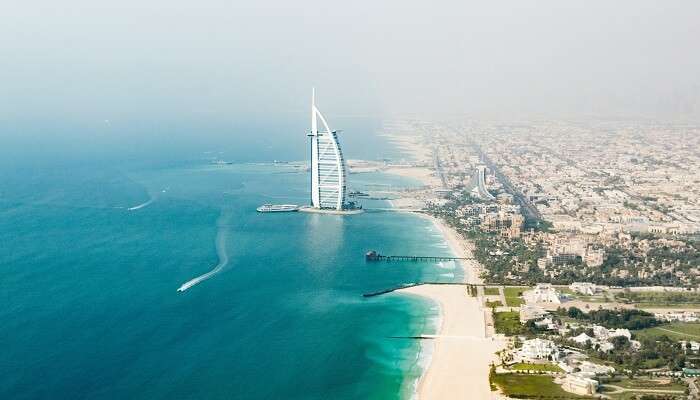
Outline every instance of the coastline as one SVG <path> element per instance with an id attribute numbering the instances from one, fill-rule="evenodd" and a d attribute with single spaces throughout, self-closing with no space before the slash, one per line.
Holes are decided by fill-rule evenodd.
<path id="1" fill-rule="evenodd" d="M 438 305 L 440 318 L 438 330 L 431 344 L 432 348 L 429 355 L 427 365 L 416 385 L 416 395 L 419 400 L 466 398 L 483 399 L 495 399 L 500 398 L 497 392 L 491 392 L 488 378 L 490 365 L 495 359 L 495 353 L 503 346 L 496 338 L 487 336 L 486 321 L 486 314 L 488 310 L 484 308 L 480 297 L 468 297 L 463 286 L 453 285 L 421 285 L 396 291 L 403 294 L 419 297 Z M 440 220 L 425 214 L 419 214 L 420 217 L 430 219 L 440 231 L 456 257 L 469 257 L 471 253 L 467 247 L 468 243 L 455 231 Z M 464 272 L 464 283 L 481 283 L 473 264 L 469 261 L 459 263 Z"/>
<path id="2" fill-rule="evenodd" d="M 426 355 L 427 345 L 421 344 L 421 353 L 427 357 L 427 364 L 416 384 L 414 396 L 421 400 L 465 398 L 474 399 L 497 399 L 502 397 L 496 392 L 492 392 L 489 383 L 490 364 L 496 360 L 496 352 L 504 346 L 498 338 L 487 333 L 487 309 L 483 307 L 483 297 L 467 297 L 464 286 L 454 285 L 422 285 L 398 290 L 400 294 L 419 297 L 437 305 L 439 309 L 439 326 L 430 345 L 430 351 Z M 454 256 L 468 258 L 472 256 L 473 244 L 440 219 L 421 212 L 414 212 L 418 217 L 430 220 L 440 232 Z M 413 178 L 421 181 L 427 187 L 435 187 L 437 179 L 428 167 L 419 166 L 410 168 L 392 168 L 383 172 Z M 416 157 L 418 162 L 426 160 L 422 157 L 428 156 L 424 147 L 411 138 L 392 135 L 385 135 L 401 149 Z M 463 272 L 462 282 L 474 284 L 484 283 L 480 277 L 481 268 L 475 260 L 463 260 L 457 263 Z M 401 208 L 407 205 L 413 206 L 423 201 L 417 196 L 410 195 L 390 202 L 392 208 Z"/>
<path id="3" fill-rule="evenodd" d="M 433 347 L 427 367 L 423 372 L 418 382 L 416 390 L 417 398 L 421 400 L 467 398 L 472 399 L 495 399 L 500 397 L 497 393 L 491 391 L 488 378 L 490 365 L 495 359 L 495 352 L 499 350 L 501 345 L 496 339 L 486 337 L 484 313 L 477 298 L 466 296 L 464 287 L 455 285 L 423 285 L 404 289 L 398 292 L 427 299 L 438 305 L 440 310 L 440 327 L 432 342 Z"/>

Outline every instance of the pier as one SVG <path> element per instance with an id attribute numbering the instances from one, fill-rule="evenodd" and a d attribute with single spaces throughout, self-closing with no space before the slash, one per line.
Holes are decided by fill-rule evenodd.
<path id="1" fill-rule="evenodd" d="M 456 257 L 442 256 L 424 256 L 402 255 L 382 255 L 372 249 L 371 251 L 367 252 L 365 256 L 366 261 L 415 261 L 413 262 L 426 261 L 432 262 L 441 261 L 468 260 L 473 258 Z"/>

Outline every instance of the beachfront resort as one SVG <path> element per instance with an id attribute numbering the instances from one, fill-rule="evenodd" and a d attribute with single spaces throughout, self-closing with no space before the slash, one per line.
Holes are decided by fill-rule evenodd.
<path id="1" fill-rule="evenodd" d="M 373 164 L 358 162 L 356 174 L 371 168 L 422 180 L 423 187 L 393 193 L 393 206 L 430 217 L 448 239 L 454 254 L 462 259 L 465 280 L 451 285 L 421 284 L 399 291 L 428 298 L 440 305 L 442 322 L 438 334 L 430 337 L 435 346 L 428 369 L 420 380 L 418 391 L 420 399 L 475 398 L 698 398 L 697 377 L 700 373 L 700 247 L 696 236 L 700 232 L 699 201 L 700 157 L 687 146 L 667 149 L 687 141 L 663 141 L 660 137 L 678 132 L 678 127 L 636 125 L 633 135 L 628 123 L 578 126 L 559 123 L 509 126 L 468 123 L 446 125 L 408 119 L 384 125 L 384 135 L 413 158 L 412 162 Z M 609 129 L 621 132 L 614 140 L 608 135 Z M 557 131 L 575 132 L 579 135 L 555 135 Z M 538 162 L 531 154 L 540 154 L 546 162 Z M 686 138 L 695 142 L 700 135 Z"/>

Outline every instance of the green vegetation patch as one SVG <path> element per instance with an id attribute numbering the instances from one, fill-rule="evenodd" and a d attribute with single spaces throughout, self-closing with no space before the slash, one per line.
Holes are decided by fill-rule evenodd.
<path id="1" fill-rule="evenodd" d="M 691 340 L 696 341 L 700 340 L 700 323 L 693 323 L 676 322 L 664 325 L 640 330 L 634 332 L 638 338 L 656 338 L 664 335 L 675 340 Z"/>
<path id="2" fill-rule="evenodd" d="M 485 287 L 484 290 L 485 295 L 499 295 L 500 293 L 498 288 L 496 287 Z"/>
<path id="3" fill-rule="evenodd" d="M 566 286 L 556 286 L 555 289 L 560 293 L 569 295 L 573 297 L 578 297 L 579 295 L 568 287 Z"/>
<path id="4" fill-rule="evenodd" d="M 524 332 L 523 326 L 520 324 L 518 312 L 513 311 L 513 312 L 493 312 L 494 326 L 497 333 L 504 334 L 508 336 L 518 335 Z"/>
<path id="5" fill-rule="evenodd" d="M 656 319 L 653 314 L 641 310 L 633 309 L 610 310 L 604 309 L 596 310 L 592 310 L 587 313 L 575 307 L 571 307 L 566 310 L 562 308 L 557 309 L 558 314 L 567 316 L 574 319 L 586 321 L 593 323 L 602 325 L 608 328 L 642 329 L 660 325 L 664 322 Z"/>
<path id="6" fill-rule="evenodd" d="M 591 397 L 580 396 L 564 391 L 560 386 L 553 382 L 553 378 L 545 375 L 502 374 L 493 374 L 490 376 L 491 384 L 496 386 L 507 396 L 518 398 L 551 398 L 574 399 L 584 399 Z"/>
<path id="7" fill-rule="evenodd" d="M 524 302 L 522 298 L 520 298 L 523 292 L 529 289 L 528 287 L 507 287 L 504 289 L 504 293 L 506 300 L 507 306 L 513 307 L 517 307 L 523 304 Z"/>
<path id="8" fill-rule="evenodd" d="M 509 368 L 518 371 L 537 371 L 560 372 L 564 371 L 557 365 L 548 363 L 544 364 L 522 363 L 516 363 Z"/>
<path id="9" fill-rule="evenodd" d="M 700 305 L 700 293 L 676 292 L 620 292 L 615 295 L 616 300 L 629 303 L 633 303 L 645 305 L 654 305 L 661 304 L 669 306 L 677 306 Z"/>
<path id="10" fill-rule="evenodd" d="M 640 398 L 645 399 L 674 399 L 683 398 L 686 396 L 678 397 L 685 392 L 686 385 L 669 379 L 653 379 L 635 378 L 631 379 L 627 378 L 608 380 L 604 382 L 599 391 L 606 394 L 613 400 L 635 400 Z M 659 393 L 651 393 L 637 390 L 651 390 L 659 390 Z M 619 387 L 627 390 L 624 392 L 610 393 L 618 390 Z"/>
<path id="11" fill-rule="evenodd" d="M 576 300 L 579 300 L 583 302 L 594 303 L 605 303 L 613 301 L 614 300 L 610 297 L 606 296 L 586 296 L 580 295 L 576 297 Z"/>
<path id="12" fill-rule="evenodd" d="M 628 389 L 652 389 L 674 391 L 683 391 L 687 388 L 685 384 L 677 383 L 670 379 L 646 379 L 636 378 L 632 379 L 624 378 L 617 381 L 611 381 L 606 383 Z"/>
<path id="13" fill-rule="evenodd" d="M 492 308 L 499 307 L 503 306 L 501 302 L 502 301 L 495 300 L 497 301 L 487 301 L 486 304 L 488 308 Z"/>

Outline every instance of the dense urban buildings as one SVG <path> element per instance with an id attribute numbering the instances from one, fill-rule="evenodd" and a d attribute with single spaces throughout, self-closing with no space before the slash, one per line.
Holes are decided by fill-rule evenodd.
<path id="1" fill-rule="evenodd" d="M 700 374 L 700 311 L 700 151 L 700 128 L 694 125 L 616 122 L 535 122 L 503 123 L 467 122 L 435 123 L 407 120 L 386 127 L 388 131 L 417 136 L 415 145 L 430 149 L 430 163 L 425 156 L 413 168 L 430 168 L 435 174 L 430 186 L 414 192 L 425 211 L 443 221 L 465 240 L 465 247 L 474 260 L 471 281 L 486 284 L 481 290 L 471 286 L 466 292 L 490 310 L 495 337 L 508 339 L 488 377 L 493 387 L 516 398 L 588 396 L 609 394 L 639 396 L 649 393 L 648 386 L 664 398 L 699 398 L 695 377 Z M 529 385 L 538 388 L 529 392 L 523 388 Z"/>
<path id="2" fill-rule="evenodd" d="M 700 128 L 694 125 L 618 122 L 537 121 L 505 124 L 501 123 L 465 122 L 442 125 L 414 122 L 411 129 L 424 134 L 438 156 L 443 181 L 453 195 L 432 205 L 454 219 L 457 227 L 476 236 L 476 242 L 491 249 L 479 259 L 488 266 L 487 278 L 499 282 L 546 282 L 565 284 L 580 281 L 616 285 L 669 285 L 692 287 L 700 284 L 700 246 L 695 239 L 700 230 Z M 492 198 L 483 195 L 478 184 L 483 182 Z M 484 236 L 477 233 L 497 233 Z"/>

